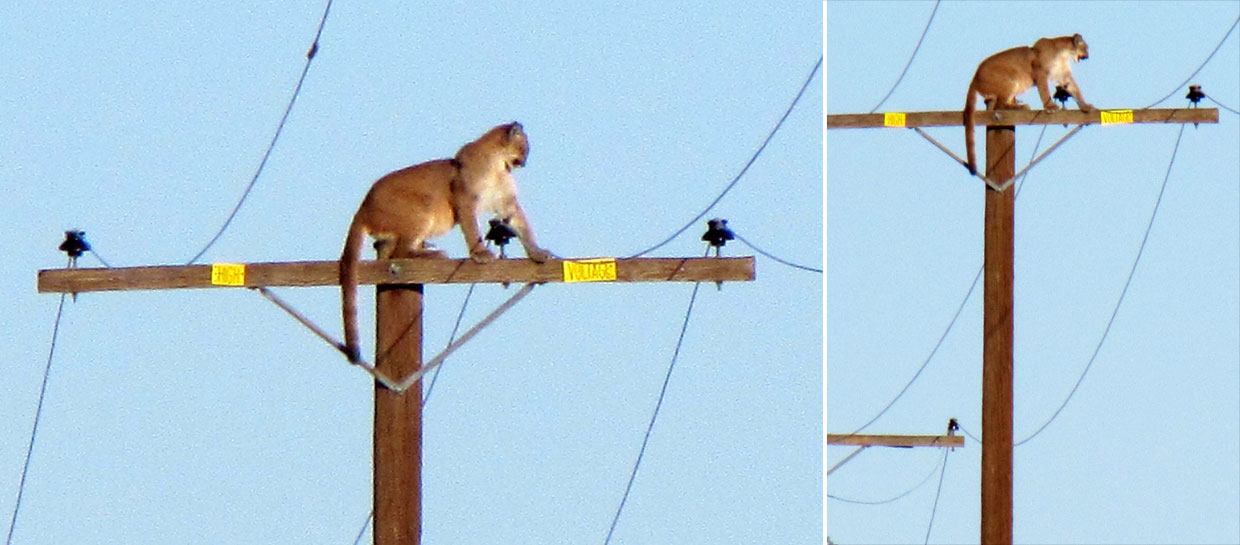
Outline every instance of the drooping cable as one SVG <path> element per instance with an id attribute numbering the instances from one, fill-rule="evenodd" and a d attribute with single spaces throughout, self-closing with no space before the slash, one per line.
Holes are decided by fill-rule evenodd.
<path id="1" fill-rule="evenodd" d="M 1240 115 L 1240 111 L 1234 108 L 1232 108 L 1219 102 L 1212 97 L 1207 95 L 1206 98 L 1221 108 L 1234 114 Z"/>
<path id="2" fill-rule="evenodd" d="M 631 491 L 651 436 L 652 431 L 663 403 L 674 368 L 683 343 L 696 297 L 701 283 L 695 282 L 691 297 L 682 324 L 679 336 L 659 393 L 656 404 L 624 491 L 618 507 L 609 528 L 604 544 L 610 543 L 620 517 Z"/>
<path id="3" fill-rule="evenodd" d="M 449 338 L 448 347 L 456 340 L 456 336 L 460 326 L 467 307 L 477 284 L 470 284 L 459 311 Z M 439 375 L 443 367 L 441 366 L 435 369 L 422 400 L 422 406 L 425 407 L 427 403 Z"/>
<path id="4" fill-rule="evenodd" d="M 1047 421 L 1029 436 L 1012 446 L 1020 446 L 1037 436 L 1051 424 L 1064 409 L 1079 387 L 1095 361 L 1113 324 L 1134 276 L 1150 234 L 1165 191 L 1184 129 L 1185 125 L 1181 124 L 1180 128 L 1163 181 L 1146 229 L 1131 268 L 1105 328 L 1093 352 L 1080 376 L 1064 400 Z"/>
<path id="5" fill-rule="evenodd" d="M 896 81 L 887 93 L 869 113 L 874 113 L 884 104 L 898 86 L 906 74 L 917 54 L 922 44 L 939 6 L 941 0 L 936 0 L 935 4 L 918 41 L 908 61 Z"/>
<path id="6" fill-rule="evenodd" d="M 822 274 L 823 270 L 822 269 L 796 264 L 780 258 L 763 250 L 744 238 L 740 234 L 734 233 L 735 237 L 758 253 L 779 263 L 794 268 Z"/>
<path id="7" fill-rule="evenodd" d="M 848 435 L 856 435 L 875 422 L 884 414 L 904 395 L 925 369 L 936 354 L 957 321 L 971 295 L 975 290 L 984 270 L 984 266 L 979 266 L 974 279 L 948 324 L 932 349 L 914 375 L 887 405 L 877 413 L 874 417 Z M 1037 153 L 1046 129 L 1044 125 L 1031 154 L 1030 164 L 1023 170 L 1015 189 L 1014 199 L 1018 198 L 1031 166 L 1036 162 Z"/>
<path id="8" fill-rule="evenodd" d="M 942 464 L 938 486 L 933 504 L 929 522 L 924 542 L 924 544 L 928 545 L 928 542 L 939 500 L 946 468 L 946 462 L 951 449 L 945 449 Z"/>
<path id="9" fill-rule="evenodd" d="M 188 260 L 186 264 L 193 264 L 207 252 L 220 238 L 230 225 L 254 188 L 270 157 L 276 144 L 280 137 L 305 81 L 312 62 L 318 52 L 320 39 L 332 4 L 332 0 L 327 1 L 311 46 L 306 55 L 306 59 L 302 71 L 273 136 L 269 143 L 253 176 L 234 207 L 215 234 L 198 253 Z"/>
<path id="10" fill-rule="evenodd" d="M 1191 73 L 1184 81 L 1173 89 L 1165 96 L 1141 109 L 1148 109 L 1164 101 L 1181 90 L 1187 84 L 1199 73 L 1218 51 L 1238 25 L 1240 25 L 1240 15 L 1229 28 L 1229 29 L 1213 50 L 1201 64 L 1198 68 Z"/>
<path id="11" fill-rule="evenodd" d="M 881 500 L 871 501 L 851 499 L 842 497 L 832 494 L 827 494 L 826 497 L 830 499 L 847 503 L 865 505 L 879 505 L 893 502 L 905 497 L 921 487 L 932 478 L 934 473 L 938 471 L 945 460 L 940 460 L 928 474 L 917 484 L 897 495 L 893 497 Z"/>
<path id="12" fill-rule="evenodd" d="M 15 530 L 17 520 L 24 494 L 25 487 L 41 417 L 54 354 L 57 343 L 59 328 L 63 311 L 66 293 L 62 293 L 60 297 L 56 315 L 54 322 L 51 340 L 35 412 L 35 417 L 33 422 L 22 471 L 19 479 L 17 495 L 10 520 L 10 524 L 6 540 L 6 545 L 11 545 Z"/>
<path id="13" fill-rule="evenodd" d="M 824 58 L 820 56 L 810 73 L 793 100 L 779 120 L 763 142 L 746 163 L 740 171 L 717 197 L 703 210 L 671 235 L 662 241 L 646 249 L 629 256 L 629 259 L 639 257 L 660 248 L 673 240 L 702 218 L 733 189 L 767 146 L 798 103 L 811 82 L 818 73 Z"/>

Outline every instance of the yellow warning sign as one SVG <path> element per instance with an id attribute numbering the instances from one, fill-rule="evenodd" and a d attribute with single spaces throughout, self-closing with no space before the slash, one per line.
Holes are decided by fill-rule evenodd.
<path id="1" fill-rule="evenodd" d="M 213 263 L 211 269 L 211 284 L 223 286 L 245 286 L 245 264 L 217 263 Z"/>
<path id="2" fill-rule="evenodd" d="M 1129 124 L 1133 123 L 1133 110 L 1100 110 L 1101 125 L 1118 124 Z"/>
<path id="3" fill-rule="evenodd" d="M 615 258 L 598 258 L 573 261 L 562 260 L 563 282 L 590 282 L 613 281 L 617 279 Z"/>

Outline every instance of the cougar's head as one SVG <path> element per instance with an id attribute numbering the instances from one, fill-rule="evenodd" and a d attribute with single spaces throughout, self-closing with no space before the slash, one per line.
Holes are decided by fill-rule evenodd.
<path id="1" fill-rule="evenodd" d="M 1088 46 L 1081 35 L 1078 33 L 1073 35 L 1073 44 L 1075 48 L 1077 61 L 1085 60 L 1089 57 L 1088 52 Z"/>
<path id="2" fill-rule="evenodd" d="M 513 166 L 522 167 L 526 164 L 528 158 L 529 148 L 528 139 L 521 124 L 516 121 L 507 125 L 504 135 L 504 143 L 505 149 L 509 158 L 507 162 L 510 171 Z"/>

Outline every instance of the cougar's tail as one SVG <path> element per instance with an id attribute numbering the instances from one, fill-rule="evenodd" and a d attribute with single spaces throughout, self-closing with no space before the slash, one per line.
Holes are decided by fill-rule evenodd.
<path id="1" fill-rule="evenodd" d="M 971 175 L 977 175 L 976 162 L 974 147 L 975 141 L 973 122 L 975 107 L 976 77 L 970 84 L 967 94 L 966 103 L 963 112 L 963 124 L 965 132 L 965 141 L 966 145 L 967 161 L 965 165 Z"/>
<path id="2" fill-rule="evenodd" d="M 336 346 L 346 355 L 350 362 L 356 364 L 361 360 L 360 349 L 358 337 L 357 298 L 358 276 L 357 269 L 360 259 L 361 249 L 365 236 L 365 231 L 355 217 L 350 227 L 346 239 L 339 266 L 340 282 L 342 293 L 342 311 L 344 327 L 345 344 Z"/>

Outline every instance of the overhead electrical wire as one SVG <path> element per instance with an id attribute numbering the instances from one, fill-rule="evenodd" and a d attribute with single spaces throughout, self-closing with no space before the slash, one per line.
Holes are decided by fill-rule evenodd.
<path id="1" fill-rule="evenodd" d="M 932 478 L 935 472 L 938 472 L 944 461 L 942 458 L 927 475 L 922 480 L 912 487 L 897 495 L 886 499 L 872 501 L 851 499 L 842 497 L 832 494 L 827 494 L 826 497 L 830 499 L 847 503 L 863 505 L 880 505 L 894 502 L 907 496 L 922 486 Z"/>
<path id="2" fill-rule="evenodd" d="M 917 484 L 900 494 L 888 499 L 876 501 L 867 501 L 848 499 L 830 494 L 826 494 L 827 498 L 848 503 L 864 505 L 880 505 L 896 501 L 910 494 L 928 482 L 935 472 L 939 472 L 939 480 L 931 510 L 930 517 L 925 537 L 924 543 L 928 544 L 929 539 L 941 494 L 946 468 L 946 463 L 951 449 L 944 449 L 943 457 L 929 473 Z"/>
<path id="3" fill-rule="evenodd" d="M 636 258 L 660 248 L 673 240 L 701 219 L 723 199 L 726 194 L 732 190 L 768 145 L 802 97 L 811 82 L 818 73 L 823 63 L 823 57 L 820 56 L 809 75 L 801 87 L 793 100 L 769 134 L 739 172 L 724 189 L 707 207 L 668 237 L 662 241 L 646 249 L 631 255 L 627 258 Z"/>
<path id="4" fill-rule="evenodd" d="M 760 254 L 784 265 L 794 268 L 822 274 L 823 270 L 822 269 L 796 264 L 780 258 L 763 250 L 747 240 L 738 233 L 733 232 L 734 236 L 739 240 Z"/>
<path id="5" fill-rule="evenodd" d="M 622 496 L 605 539 L 604 544 L 610 543 L 620 517 L 631 491 L 651 436 L 652 431 L 664 401 L 675 365 L 683 344 L 692 311 L 701 283 L 695 282 L 691 297 L 683 319 L 678 339 L 659 392 L 654 410 L 646 430 L 639 450 Z"/>
<path id="6" fill-rule="evenodd" d="M 950 453 L 951 449 L 945 449 L 944 452 L 941 471 L 938 486 L 932 508 L 929 522 L 924 542 L 924 544 L 928 545 L 928 542 L 937 508 L 942 488 L 943 480 L 945 474 L 947 458 Z"/>
<path id="7" fill-rule="evenodd" d="M 1182 136 L 1185 125 L 1181 124 L 1164 177 L 1152 212 L 1132 266 L 1123 287 L 1101 336 L 1083 370 L 1064 400 L 1047 420 L 1036 430 L 1026 438 L 1014 443 L 1013 446 L 1020 446 L 1033 439 L 1043 431 L 1058 417 L 1077 391 L 1096 359 L 1107 337 L 1125 297 L 1139 263 L 1150 234 L 1166 188 Z M 981 438 L 974 435 L 962 426 L 960 428 L 968 437 L 976 442 L 981 443 Z"/>
<path id="8" fill-rule="evenodd" d="M 907 63 L 894 84 L 884 97 L 874 107 L 869 113 L 874 113 L 884 104 L 901 82 L 910 67 L 918 52 L 928 31 L 940 4 L 940 0 L 936 0 L 931 13 L 914 49 Z"/>
<path id="9" fill-rule="evenodd" d="M 96 252 L 93 248 L 90 251 L 91 254 L 104 265 L 105 268 L 112 268 L 112 265 Z"/>
<path id="10" fill-rule="evenodd" d="M 976 443 L 981 444 L 981 438 L 974 435 L 967 430 L 962 424 L 958 424 L 959 429 L 968 437 Z"/>
<path id="11" fill-rule="evenodd" d="M 950 332 L 953 328 L 975 289 L 982 275 L 984 267 L 980 266 L 969 288 L 944 331 L 939 337 L 936 343 L 921 365 L 912 377 L 890 402 L 885 405 L 875 416 L 848 435 L 856 435 L 875 422 L 884 414 L 904 395 L 925 369 L 936 354 Z M 1015 190 L 1014 200 L 1019 197 L 1020 192 L 1023 187 L 1029 171 L 1034 163 L 1046 128 L 1044 125 L 1032 151 L 1029 165 L 1024 169 L 1019 181 Z"/>
<path id="12" fill-rule="evenodd" d="M 908 390 L 926 368 L 945 340 L 964 308 L 969 296 L 973 291 L 981 274 L 980 269 L 968 292 L 951 319 L 947 327 L 921 365 L 916 372 L 890 402 L 885 405 L 876 415 L 853 431 L 849 435 L 856 435 L 871 425 L 887 412 Z"/>
<path id="13" fill-rule="evenodd" d="M 1240 111 L 1225 105 L 1219 102 L 1212 97 L 1207 95 L 1206 98 L 1221 108 L 1234 114 L 1240 115 Z"/>
<path id="14" fill-rule="evenodd" d="M 1095 361 L 1110 331 L 1132 281 L 1149 237 L 1169 179 L 1185 126 L 1182 123 L 1156 201 L 1141 242 L 1126 280 L 1102 334 L 1094 350 L 1081 374 L 1065 399 L 1046 422 L 1029 436 L 1013 445 L 1018 446 L 1024 444 L 1038 435 L 1052 423 L 1066 406 L 1076 392 Z"/>
<path id="15" fill-rule="evenodd" d="M 17 495 L 10 521 L 9 529 L 7 533 L 6 545 L 11 544 L 15 529 L 17 518 L 24 495 L 25 485 L 40 422 L 55 349 L 57 345 L 58 334 L 61 321 L 66 293 L 62 293 L 59 302 L 53 325 L 53 330 L 37 403 L 34 419 L 21 474 L 19 479 Z M 87 251 L 103 264 L 106 269 L 113 267 L 89 245 Z M 76 260 L 71 257 L 69 262 L 71 266 Z"/>
<path id="16" fill-rule="evenodd" d="M 471 283 L 461 305 L 448 341 L 448 347 L 454 342 L 465 312 L 477 284 Z M 422 406 L 425 407 L 428 401 L 441 370 L 444 367 L 442 366 L 436 368 L 432 376 L 422 399 Z"/>
<path id="17" fill-rule="evenodd" d="M 373 519 L 373 508 L 355 538 L 354 545 L 360 545 L 361 541 L 370 525 Z"/>
<path id="18" fill-rule="evenodd" d="M 1185 80 L 1173 89 L 1165 96 L 1145 107 L 1140 109 L 1148 109 L 1162 102 L 1178 92 L 1186 85 L 1200 72 L 1213 57 L 1240 23 L 1240 15 L 1237 18 L 1229 28 L 1229 29 L 1213 50 L 1206 58 L 1197 69 L 1192 72 Z"/>
<path id="19" fill-rule="evenodd" d="M 275 131 L 253 176 L 230 213 L 215 234 L 198 253 L 188 260 L 186 264 L 193 264 L 207 252 L 219 239 L 230 225 L 254 188 L 270 157 L 276 144 L 280 137 L 305 81 L 311 65 L 319 49 L 319 43 L 333 0 L 328 0 L 318 25 L 314 39 L 310 48 L 306 54 L 306 58 L 302 71 Z"/>
<path id="20" fill-rule="evenodd" d="M 44 404 L 53 358 L 57 344 L 59 329 L 63 312 L 66 293 L 62 293 L 60 297 L 53 328 L 52 334 L 36 408 L 34 419 L 21 474 L 19 479 L 17 495 L 14 505 L 6 540 L 6 545 L 12 545 L 18 514 L 23 500 L 25 487 Z"/>

